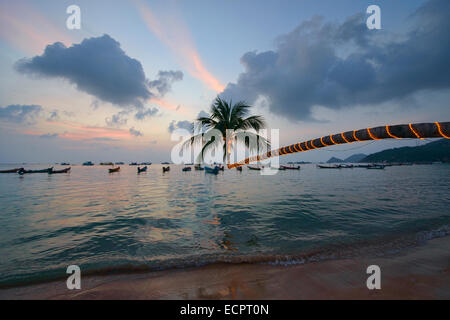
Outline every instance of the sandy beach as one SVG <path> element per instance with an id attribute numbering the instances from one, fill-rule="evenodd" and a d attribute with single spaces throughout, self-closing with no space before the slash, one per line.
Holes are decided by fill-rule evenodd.
<path id="1" fill-rule="evenodd" d="M 424 245 L 403 250 L 399 254 L 380 257 L 365 257 L 310 263 L 304 265 L 280 266 L 253 264 L 232 265 L 226 264 L 219 264 L 181 270 L 171 270 L 147 273 L 103 276 L 91 276 L 82 278 L 82 290 L 69 291 L 66 287 L 65 280 L 28 286 L 0 290 L 0 299 L 450 299 L 450 236 L 427 241 Z M 381 267 L 381 290 L 368 290 L 366 286 L 366 267 L 374 264 Z"/>

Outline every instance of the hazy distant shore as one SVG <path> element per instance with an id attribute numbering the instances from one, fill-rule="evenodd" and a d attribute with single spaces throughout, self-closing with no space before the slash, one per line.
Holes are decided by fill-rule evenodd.
<path id="1" fill-rule="evenodd" d="M 380 257 L 365 257 L 326 261 L 286 267 L 257 264 L 246 264 L 238 265 L 218 264 L 182 270 L 173 270 L 136 274 L 85 277 L 82 281 L 82 289 L 78 291 L 68 291 L 64 280 L 30 286 L 0 290 L 0 299 L 450 299 L 450 236 L 430 240 L 422 246 L 406 249 L 395 255 Z M 366 267 L 374 264 L 381 267 L 381 290 L 368 290 L 366 286 Z"/>

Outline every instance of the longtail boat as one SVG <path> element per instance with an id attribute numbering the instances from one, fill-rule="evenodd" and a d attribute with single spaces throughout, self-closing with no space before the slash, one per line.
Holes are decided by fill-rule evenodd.
<path id="1" fill-rule="evenodd" d="M 183 172 L 190 171 L 193 169 L 190 167 L 186 167 L 182 168 L 182 170 Z"/>
<path id="2" fill-rule="evenodd" d="M 107 169 L 109 170 L 109 173 L 119 172 L 120 171 L 120 167 L 116 167 L 118 168 Z"/>
<path id="3" fill-rule="evenodd" d="M 148 167 L 146 165 L 145 167 L 141 167 L 143 168 L 139 167 L 137 168 L 137 172 L 139 172 L 137 173 L 146 172 Z"/>
<path id="4" fill-rule="evenodd" d="M 328 166 L 324 165 L 317 165 L 318 168 L 325 169 L 341 169 L 341 166 L 339 165 Z"/>
<path id="5" fill-rule="evenodd" d="M 300 170 L 300 166 L 295 166 L 297 167 L 291 166 L 280 165 L 280 168 L 283 168 L 289 170 Z"/>
<path id="6" fill-rule="evenodd" d="M 61 174 L 70 172 L 71 168 L 69 168 L 71 167 L 60 170 L 53 170 L 53 169 L 48 172 L 48 174 Z"/>
<path id="7" fill-rule="evenodd" d="M 367 167 L 367 169 L 383 169 L 386 167 L 383 165 L 375 165 Z"/>
<path id="8" fill-rule="evenodd" d="M 206 166 L 205 167 L 205 173 L 215 174 L 217 175 L 219 173 L 220 167 L 216 166 L 214 168 Z"/>
<path id="9" fill-rule="evenodd" d="M 252 170 L 256 170 L 260 171 L 262 169 L 259 167 L 248 166 L 248 169 Z"/>
<path id="10" fill-rule="evenodd" d="M 170 171 L 170 167 L 168 165 L 167 167 L 163 167 L 162 169 L 163 173 L 166 172 Z"/>
<path id="11" fill-rule="evenodd" d="M 21 175 L 25 174 L 40 173 L 48 173 L 53 170 L 53 167 L 50 168 L 37 170 L 26 170 L 22 168 L 17 172 Z"/>
<path id="12" fill-rule="evenodd" d="M 0 173 L 16 173 L 21 170 L 23 170 L 23 168 L 15 168 L 17 169 L 2 170 L 0 170 Z"/>

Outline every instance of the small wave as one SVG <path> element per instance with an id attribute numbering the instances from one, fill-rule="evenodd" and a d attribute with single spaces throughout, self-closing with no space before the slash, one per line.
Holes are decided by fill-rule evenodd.
<path id="1" fill-rule="evenodd" d="M 445 225 L 435 229 L 419 232 L 394 238 L 385 238 L 338 246 L 331 246 L 297 254 L 275 255 L 270 254 L 233 256 L 215 256 L 199 258 L 181 259 L 177 259 L 169 261 L 163 261 L 156 264 L 136 263 L 127 263 L 116 265 L 102 267 L 88 268 L 83 271 L 83 275 L 88 276 L 106 276 L 111 275 L 145 273 L 181 269 L 196 268 L 208 265 L 221 264 L 261 264 L 286 267 L 330 260 L 346 259 L 364 256 L 387 256 L 398 254 L 407 249 L 423 245 L 430 240 L 443 237 L 450 235 L 450 225 Z M 55 277 L 56 270 L 51 270 L 46 276 L 42 273 L 37 277 L 18 280 L 17 279 L 0 284 L 0 289 L 49 282 L 66 278 L 64 277 Z"/>

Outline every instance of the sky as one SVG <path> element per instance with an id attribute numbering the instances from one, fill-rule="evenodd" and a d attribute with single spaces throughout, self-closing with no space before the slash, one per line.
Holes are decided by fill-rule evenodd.
<path id="1" fill-rule="evenodd" d="M 414 0 L 378 1 L 240 0 L 152 1 L 148 0 L 112 1 L 0 0 L 0 151 L 0 163 L 110 161 L 169 161 L 171 149 L 178 142 L 170 140 L 172 130 L 184 127 L 209 109 L 215 97 L 245 101 L 254 107 L 252 113 L 264 116 L 270 129 L 279 129 L 280 146 L 339 132 L 382 125 L 450 120 L 450 2 L 445 0 Z M 284 157 L 281 161 L 325 161 L 331 157 L 344 158 L 355 153 L 372 153 L 388 148 L 422 144 L 427 141 L 395 140 L 338 146 Z M 374 4 L 381 8 L 381 30 L 368 30 L 366 8 Z M 68 7 L 75 4 L 81 9 L 81 29 L 69 30 L 66 25 Z"/>

